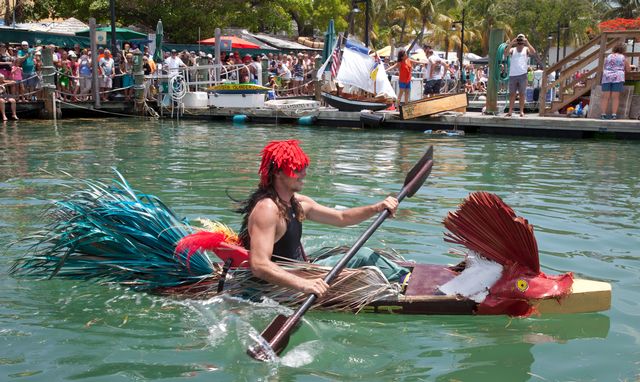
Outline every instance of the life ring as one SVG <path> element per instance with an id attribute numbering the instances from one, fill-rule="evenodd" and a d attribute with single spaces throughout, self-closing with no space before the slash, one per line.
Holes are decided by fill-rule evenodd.
<path id="1" fill-rule="evenodd" d="M 284 100 L 270 100 L 265 102 L 264 105 L 267 108 L 279 110 L 317 110 L 321 104 L 319 102 L 310 100 L 286 99 Z"/>

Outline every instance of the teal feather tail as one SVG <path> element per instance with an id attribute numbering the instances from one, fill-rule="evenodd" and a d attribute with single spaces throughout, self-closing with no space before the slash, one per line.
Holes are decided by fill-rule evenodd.
<path id="1" fill-rule="evenodd" d="M 47 213 L 52 219 L 45 229 L 25 239 L 36 242 L 28 256 L 14 263 L 11 272 L 17 275 L 45 278 L 60 277 L 75 279 L 116 282 L 141 290 L 151 290 L 176 287 L 201 282 L 214 277 L 219 267 L 203 252 L 197 252 L 191 255 L 187 266 L 187 252 L 174 253 L 176 242 L 194 231 L 185 220 L 181 220 L 155 196 L 138 193 L 131 188 L 121 174 L 114 170 L 120 179 L 108 184 L 97 181 L 78 181 L 83 187 L 64 200 L 57 202 Z"/>

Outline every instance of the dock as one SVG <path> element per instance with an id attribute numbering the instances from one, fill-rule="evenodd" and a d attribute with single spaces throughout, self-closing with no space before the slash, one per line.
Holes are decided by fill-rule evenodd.
<path id="1" fill-rule="evenodd" d="M 93 101 L 83 101 L 67 102 L 57 101 L 57 107 L 62 118 L 90 117 L 100 118 L 122 116 L 135 116 L 134 105 L 133 101 L 107 101 L 101 103 L 100 108 L 95 108 Z M 42 118 L 42 112 L 45 107 L 45 102 L 41 100 L 34 101 L 16 104 L 17 112 L 18 116 L 22 119 L 37 119 Z M 9 115 L 8 109 L 7 105 L 7 115 Z"/>
<path id="2" fill-rule="evenodd" d="M 312 119 L 313 125 L 322 126 L 397 129 L 418 131 L 459 130 L 468 133 L 512 135 L 517 136 L 561 137 L 576 138 L 609 137 L 619 139 L 640 139 L 640 120 L 635 119 L 617 120 L 605 120 L 586 118 L 573 118 L 562 116 L 543 117 L 536 113 L 527 114 L 523 117 L 516 116 L 508 117 L 500 115 L 486 115 L 481 112 L 468 111 L 464 113 L 458 112 L 446 112 L 433 116 L 410 120 L 401 120 L 398 112 L 343 112 L 330 108 L 320 108 L 317 112 L 308 114 Z M 182 118 L 219 120 L 232 118 L 237 115 L 246 116 L 246 123 L 290 123 L 297 124 L 302 116 L 296 115 L 288 115 L 272 109 L 213 108 L 200 110 L 187 110 Z M 363 116 L 368 115 L 378 117 L 374 119 L 378 123 L 370 123 Z"/>
<path id="3" fill-rule="evenodd" d="M 304 124 L 318 126 L 362 128 L 395 129 L 419 131 L 462 131 L 466 134 L 494 134 L 520 136 L 582 138 L 605 137 L 619 139 L 640 139 L 640 120 L 636 119 L 604 120 L 587 118 L 572 118 L 561 115 L 555 116 L 541 116 L 536 113 L 528 113 L 522 118 L 514 114 L 513 118 L 500 115 L 486 115 L 479 111 L 449 112 L 408 120 L 402 120 L 398 111 L 365 112 L 346 112 L 328 107 L 321 107 L 317 110 L 296 114 L 265 108 L 223 108 L 207 107 L 195 109 L 185 109 L 180 119 L 213 120 L 233 120 L 235 116 L 246 116 L 246 123 L 288 124 L 301 124 L 301 117 L 308 117 Z M 96 117 L 103 118 L 123 116 L 140 117 L 134 110 L 133 101 L 104 101 L 97 110 L 91 102 L 59 103 L 62 118 L 85 117 Z M 44 105 L 42 101 L 17 104 L 20 118 L 37 118 Z M 160 114 L 169 119 L 170 111 L 161 113 L 156 104 L 151 104 Z"/>

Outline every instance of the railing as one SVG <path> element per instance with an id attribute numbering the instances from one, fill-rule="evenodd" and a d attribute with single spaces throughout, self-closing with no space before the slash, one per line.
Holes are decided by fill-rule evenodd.
<path id="1" fill-rule="evenodd" d="M 548 67 L 543 74 L 539 104 L 539 112 L 541 116 L 553 114 L 582 96 L 590 92 L 593 87 L 600 84 L 605 57 L 618 42 L 625 42 L 630 39 L 640 40 L 640 30 L 631 30 L 627 31 L 604 32 L 570 54 L 552 66 Z M 626 52 L 626 57 L 640 57 L 640 52 Z M 555 80 L 549 83 L 549 76 L 553 73 L 559 73 Z M 548 91 L 552 94 L 549 104 L 546 99 Z M 582 75 L 577 76 L 578 72 Z"/>
<path id="2" fill-rule="evenodd" d="M 243 64 L 231 65 L 213 65 L 205 65 L 182 68 L 174 70 L 170 73 L 157 73 L 150 76 L 150 79 L 162 82 L 166 82 L 176 74 L 180 74 L 184 78 L 186 87 L 191 91 L 205 91 L 213 86 L 224 83 L 240 83 L 241 76 L 250 74 L 249 66 Z M 284 87 L 281 83 L 277 83 L 276 90 L 278 96 L 293 96 L 314 94 L 312 85 L 315 81 L 315 70 L 311 69 L 304 72 L 303 81 L 294 82 L 295 77 L 292 73 L 290 82 L 288 87 Z M 262 72 L 262 85 L 266 87 L 270 87 L 268 79 L 270 75 L 267 69 L 263 67 Z M 216 81 L 216 76 L 221 79 Z M 309 76 L 310 73 L 314 75 Z"/>

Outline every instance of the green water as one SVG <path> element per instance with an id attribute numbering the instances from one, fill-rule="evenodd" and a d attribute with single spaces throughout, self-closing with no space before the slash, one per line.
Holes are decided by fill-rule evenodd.
<path id="1" fill-rule="evenodd" d="M 164 380 L 219 381 L 269 380 L 280 381 L 637 381 L 640 377 L 640 227 L 640 142 L 544 139 L 483 136 L 440 138 L 414 132 L 257 125 L 241 126 L 202 122 L 153 122 L 122 120 L 78 120 L 59 123 L 22 121 L 0 127 L 0 305 L 0 381 L 41 381 L 76 380 L 99 381 Z M 46 202 L 60 197 L 67 191 L 59 185 L 63 170 L 82 178 L 112 178 L 110 167 L 116 166 L 135 188 L 156 195 L 183 216 L 215 218 L 238 228 L 239 222 L 227 193 L 236 198 L 243 198 L 257 183 L 258 152 L 268 139 L 299 138 L 312 160 L 304 192 L 328 206 L 350 206 L 376 201 L 399 190 L 405 174 L 427 145 L 434 144 L 436 165 L 430 178 L 414 198 L 404 201 L 396 219 L 385 222 L 368 245 L 392 247 L 409 259 L 442 264 L 458 262 L 442 239 L 442 219 L 472 190 L 494 191 L 535 226 L 544 273 L 572 271 L 577 275 L 613 283 L 612 310 L 602 313 L 510 319 L 506 317 L 349 315 L 333 313 L 309 313 L 280 362 L 261 364 L 244 355 L 251 333 L 263 329 L 281 308 L 227 298 L 200 302 L 171 300 L 80 281 L 23 281 L 6 275 L 11 262 L 27 250 L 28 242 L 8 248 L 8 244 L 42 227 Z M 342 229 L 306 223 L 304 237 L 306 249 L 353 242 L 367 225 Z"/>

